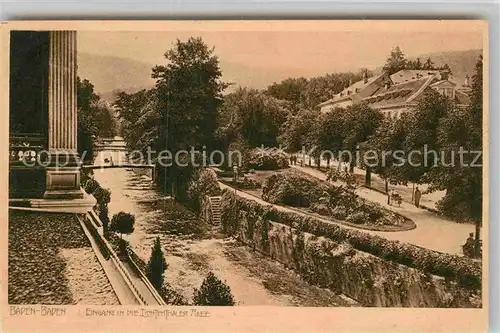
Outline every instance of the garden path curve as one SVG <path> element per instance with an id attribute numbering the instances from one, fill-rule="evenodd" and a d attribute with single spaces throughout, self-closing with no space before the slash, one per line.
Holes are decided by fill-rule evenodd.
<path id="1" fill-rule="evenodd" d="M 373 202 L 379 203 L 385 207 L 413 220 L 417 226 L 416 228 L 408 231 L 385 232 L 381 231 L 366 231 L 372 234 L 376 234 L 385 238 L 392 240 L 398 240 L 441 252 L 462 255 L 461 247 L 465 242 L 470 233 L 475 231 L 475 226 L 471 224 L 458 223 L 444 218 L 424 209 L 418 208 L 408 203 L 403 202 L 400 207 L 387 205 L 387 196 L 374 190 L 366 188 L 359 188 L 356 193 L 361 197 Z M 322 172 L 318 170 L 306 167 L 296 166 L 292 167 L 326 182 L 326 175 Z"/>
<path id="2" fill-rule="evenodd" d="M 400 207 L 387 205 L 387 196 L 376 191 L 362 188 L 356 192 L 359 196 L 368 200 L 379 203 L 385 207 L 413 220 L 417 226 L 415 229 L 404 231 L 394 231 L 388 232 L 367 230 L 341 225 L 343 227 L 357 230 L 363 232 L 380 236 L 390 240 L 396 240 L 441 252 L 453 254 L 462 255 L 461 247 L 467 238 L 470 232 L 474 232 L 474 225 L 470 224 L 461 224 L 448 220 L 428 211 L 403 202 Z M 310 215 L 305 213 L 279 205 L 272 204 L 262 199 L 219 182 L 221 188 L 227 188 L 232 190 L 240 196 L 260 203 L 266 205 L 272 205 L 277 209 L 288 212 L 291 212 L 305 216 Z M 315 177 L 321 180 L 326 180 L 326 175 L 322 172 L 318 170 L 310 168 L 297 166 L 292 167 Z M 336 223 L 328 219 L 324 219 L 314 216 L 316 218 L 329 223 Z"/>

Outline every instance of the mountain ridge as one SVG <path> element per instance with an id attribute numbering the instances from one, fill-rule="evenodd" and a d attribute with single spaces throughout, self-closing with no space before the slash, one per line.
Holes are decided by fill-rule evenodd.
<path id="1" fill-rule="evenodd" d="M 78 53 L 78 75 L 89 80 L 95 87 L 96 92 L 105 100 L 113 101 L 115 91 L 120 90 L 130 93 L 143 89 L 148 89 L 154 86 L 155 80 L 151 78 L 151 70 L 156 65 L 120 56 L 106 56 L 87 53 Z M 304 77 L 309 78 L 339 71 L 326 71 L 322 73 L 318 70 L 295 68 L 260 68 L 220 60 L 220 66 L 223 72 L 223 81 L 235 83 L 232 89 L 238 86 L 246 86 L 261 89 L 290 77 Z M 473 76 L 476 62 L 483 50 L 477 49 L 470 50 L 436 52 L 428 53 L 413 57 L 406 57 L 411 61 L 419 57 L 423 63 L 429 56 L 436 66 L 441 66 L 448 62 L 453 74 L 452 80 L 459 84 L 463 82 L 466 75 Z M 355 72 L 358 69 L 350 69 Z M 382 69 L 379 67 L 372 70 Z M 309 75 L 305 72 L 309 70 Z"/>

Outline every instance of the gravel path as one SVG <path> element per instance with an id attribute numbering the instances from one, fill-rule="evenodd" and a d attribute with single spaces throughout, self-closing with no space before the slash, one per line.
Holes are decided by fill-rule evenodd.
<path id="1" fill-rule="evenodd" d="M 83 248 L 61 249 L 59 254 L 66 260 L 66 277 L 68 280 L 68 285 L 73 297 L 73 301 L 78 304 L 95 305 L 118 305 L 119 301 L 112 288 L 106 276 L 93 251 L 92 248 L 87 247 Z"/>
<path id="2" fill-rule="evenodd" d="M 55 304 L 59 305 L 76 304 L 81 300 L 87 302 L 88 298 L 78 293 L 73 293 L 75 286 L 75 270 L 79 269 L 80 278 L 89 281 L 103 288 L 102 298 L 95 298 L 96 304 L 103 304 L 112 298 L 109 283 L 101 268 L 102 275 L 96 273 L 97 258 L 89 256 L 83 261 L 82 253 L 92 251 L 90 244 L 84 234 L 76 217 L 72 214 L 19 211 L 9 210 L 8 278 L 8 300 L 10 304 Z M 100 291 L 96 288 L 85 292 L 85 294 Z M 72 257 L 72 253 L 78 256 Z"/>

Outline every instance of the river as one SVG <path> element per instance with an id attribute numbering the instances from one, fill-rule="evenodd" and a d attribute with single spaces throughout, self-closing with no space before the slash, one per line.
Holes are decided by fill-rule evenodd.
<path id="1" fill-rule="evenodd" d="M 308 285 L 294 272 L 286 269 L 280 264 L 255 252 L 231 238 L 226 238 L 217 231 L 211 229 L 200 221 L 187 209 L 160 193 L 148 177 L 136 175 L 131 169 L 105 169 L 95 170 L 95 178 L 103 187 L 111 190 L 111 201 L 109 205 L 110 218 L 120 211 L 132 213 L 136 216 L 135 231 L 130 235 L 124 235 L 138 255 L 147 262 L 151 253 L 151 249 L 156 237 L 160 239 L 168 266 L 164 279 L 187 300 L 192 301 L 193 288 L 199 288 L 206 274 L 211 271 L 230 286 L 233 295 L 238 305 L 322 306 L 355 306 L 357 302 L 327 290 Z"/>

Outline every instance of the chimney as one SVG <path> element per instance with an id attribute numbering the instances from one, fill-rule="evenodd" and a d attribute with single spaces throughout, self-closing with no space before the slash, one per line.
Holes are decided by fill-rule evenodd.
<path id="1" fill-rule="evenodd" d="M 464 85 L 465 87 L 469 87 L 469 76 L 467 75 L 465 76 Z"/>
<path id="2" fill-rule="evenodd" d="M 363 74 L 363 80 L 365 84 L 368 82 L 368 78 L 366 70 Z"/>

